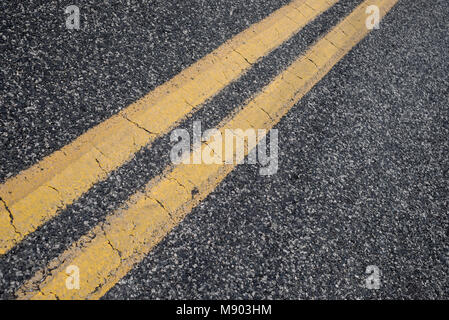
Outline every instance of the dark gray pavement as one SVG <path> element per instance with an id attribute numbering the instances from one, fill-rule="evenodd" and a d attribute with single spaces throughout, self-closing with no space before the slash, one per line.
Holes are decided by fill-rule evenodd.
<path id="1" fill-rule="evenodd" d="M 279 124 L 279 172 L 272 177 L 259 176 L 257 166 L 240 166 L 133 270 L 105 295 L 104 299 L 313 298 L 449 298 L 449 44 L 448 29 L 449 3 L 444 0 L 402 1 L 391 12 L 381 26 L 358 45 L 314 88 L 299 102 Z M 0 181 L 31 165 L 172 76 L 248 25 L 261 19 L 287 1 L 199 1 L 153 1 L 144 6 L 130 1 L 134 6 L 87 4 L 90 27 L 78 33 L 63 31 L 65 2 L 27 7 L 0 4 L 10 15 L 1 21 L 1 35 L 17 41 L 3 43 L 0 86 Z M 162 137 L 151 150 L 142 149 L 132 161 L 118 170 L 0 259 L 0 297 L 12 299 L 14 290 L 37 270 L 60 253 L 165 167 L 171 146 L 167 137 Z M 329 10 L 291 40 L 257 64 L 250 72 L 208 103 L 202 110 L 180 126 L 188 129 L 192 120 L 202 120 L 204 127 L 211 127 L 258 90 L 361 1 L 348 0 Z M 367 265 L 377 265 L 382 272 L 380 290 L 364 289 Z M 42 28 L 32 28 L 34 20 L 41 22 Z"/>
<path id="2" fill-rule="evenodd" d="M 0 182 L 26 168 L 65 145 L 87 130 L 138 99 L 211 51 L 228 39 L 287 3 L 289 0 L 190 0 L 186 1 L 166 0 L 143 1 L 139 0 L 83 1 L 62 0 L 54 1 L 39 0 L 28 3 L 7 0 L 0 3 L 0 144 Z M 70 5 L 78 5 L 80 9 L 80 30 L 68 30 L 65 25 L 67 16 L 63 10 Z"/>
<path id="3" fill-rule="evenodd" d="M 448 23 L 449 5 L 444 1 L 401 1 L 375 32 L 363 41 L 316 86 L 279 124 L 280 169 L 273 177 L 260 177 L 256 167 L 241 166 L 154 250 L 146 259 L 107 294 L 105 298 L 197 299 L 220 298 L 328 299 L 359 298 L 449 298 L 449 265 L 447 260 L 449 248 L 449 53 Z M 364 289 L 367 265 L 377 265 L 381 272 L 381 286 L 379 290 Z"/>

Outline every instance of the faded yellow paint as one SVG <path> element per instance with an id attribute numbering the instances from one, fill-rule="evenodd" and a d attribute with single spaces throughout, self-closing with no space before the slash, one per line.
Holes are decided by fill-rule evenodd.
<path id="1" fill-rule="evenodd" d="M 158 137 L 166 133 L 187 115 L 244 73 L 256 61 L 284 42 L 314 18 L 338 1 L 336 0 L 294 0 L 225 43 L 214 51 L 203 58 L 116 115 L 90 130 L 60 150 L 45 158 L 35 165 L 0 185 L 0 197 L 4 202 L 0 207 L 0 254 L 4 254 L 28 234 L 47 221 L 86 192 L 96 183 L 106 178 L 109 173 L 124 164 L 141 148 L 150 144 Z"/>
<path id="2" fill-rule="evenodd" d="M 102 296 L 140 260 L 176 225 L 201 201 L 218 185 L 235 166 L 222 163 L 211 165 L 189 165 L 183 164 L 167 168 L 164 174 L 150 182 L 144 191 L 133 195 L 125 206 L 107 218 L 106 222 L 100 224 L 42 271 L 38 273 L 17 292 L 19 298 L 25 299 L 29 298 L 54 297 L 61 299 L 94 299 Z M 247 129 L 251 128 L 270 129 L 355 45 L 369 32 L 358 18 L 368 4 L 375 4 L 382 8 L 382 17 L 398 0 L 369 0 L 359 6 L 344 20 L 278 76 L 255 97 L 233 115 L 223 120 L 218 128 L 223 136 L 226 129 Z M 81 276 L 80 290 L 67 290 L 64 286 L 66 276 L 64 270 L 70 265 L 76 265 L 80 268 Z M 357 32 L 350 36 L 341 32 L 341 26 L 352 24 Z M 203 142 L 202 151 L 209 147 Z M 256 145 L 249 145 L 247 152 Z"/>

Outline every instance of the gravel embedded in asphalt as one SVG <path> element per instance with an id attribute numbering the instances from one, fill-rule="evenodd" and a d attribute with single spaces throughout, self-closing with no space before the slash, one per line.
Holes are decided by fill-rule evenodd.
<path id="1" fill-rule="evenodd" d="M 191 0 L 187 1 L 167 0 L 140 1 L 134 0 L 92 1 L 34 1 L 30 4 L 9 0 L 0 3 L 0 106 L 0 183 L 70 142 L 88 129 L 101 122 L 144 95 L 211 51 L 228 39 L 287 3 L 289 0 Z M 66 30 L 65 20 L 69 16 L 63 12 L 67 6 L 76 4 L 80 9 L 80 30 Z"/>
<path id="2" fill-rule="evenodd" d="M 359 44 L 318 84 L 300 101 L 276 127 L 279 131 L 279 171 L 273 176 L 261 177 L 255 165 L 241 165 L 139 264 L 105 295 L 104 299 L 185 299 L 268 298 L 285 299 L 308 298 L 449 298 L 449 129 L 448 2 L 443 0 L 414 2 L 402 0 L 375 31 Z M 153 1 L 145 5 L 132 1 L 129 9 L 117 2 L 79 4 L 88 17 L 85 30 L 67 32 L 64 27 L 63 3 L 18 4 L 3 2 L 0 7 L 9 16 L 1 19 L 0 40 L 1 51 L 0 96 L 0 181 L 13 175 L 69 142 L 89 128 L 105 119 L 192 63 L 227 39 L 289 1 Z M 149 150 L 143 149 L 130 161 L 5 255 L 0 257 L 0 298 L 11 298 L 18 286 L 104 218 L 169 164 L 170 137 L 164 136 Z M 188 129 L 193 120 L 201 120 L 205 129 L 211 127 L 260 89 L 302 52 L 354 8 L 359 0 L 345 0 L 324 14 L 213 99 L 200 111 L 179 126 Z M 377 265 L 381 271 L 379 291 L 364 288 L 368 265 Z"/>
<path id="3" fill-rule="evenodd" d="M 381 26 L 352 50 L 276 127 L 279 131 L 280 165 L 278 173 L 270 177 L 260 177 L 256 166 L 240 166 L 133 270 L 108 292 L 104 299 L 279 299 L 316 298 L 336 299 L 353 298 L 422 299 L 449 298 L 449 267 L 447 260 L 449 249 L 449 171 L 448 50 L 449 46 L 447 17 L 449 6 L 446 1 L 401 1 L 391 12 Z M 365 288 L 366 267 L 375 264 L 380 270 L 380 290 Z"/>

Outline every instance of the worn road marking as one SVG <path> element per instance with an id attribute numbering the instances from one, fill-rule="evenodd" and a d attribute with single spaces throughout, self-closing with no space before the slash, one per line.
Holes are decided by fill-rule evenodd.
<path id="1" fill-rule="evenodd" d="M 235 165 L 218 164 L 212 165 L 186 165 L 182 164 L 167 169 L 165 173 L 148 184 L 145 190 L 132 196 L 124 207 L 118 210 L 103 223 L 99 224 L 88 234 L 48 265 L 46 269 L 39 272 L 17 292 L 18 297 L 24 299 L 58 298 L 63 299 L 94 299 L 102 296 L 138 262 L 176 225 L 232 171 Z M 254 98 L 233 115 L 223 120 L 219 127 L 222 134 L 227 129 L 271 128 L 343 57 L 370 31 L 365 28 L 365 8 L 369 5 L 374 4 L 379 6 L 382 18 L 398 0 L 369 0 L 362 4 L 279 75 Z M 80 271 L 80 290 L 68 290 L 65 285 L 67 275 L 65 271 L 68 265 L 76 265 Z M 248 145 L 246 153 L 256 145 Z M 201 148 L 209 148 L 204 142 Z"/>
<path id="2" fill-rule="evenodd" d="M 93 128 L 66 146 L 47 157 L 35 165 L 0 185 L 0 254 L 4 254 L 28 234 L 34 231 L 68 205 L 72 203 L 96 183 L 105 179 L 109 173 L 127 162 L 141 148 L 152 143 L 157 137 L 166 133 L 187 115 L 249 69 L 252 63 L 264 56 L 287 40 L 313 19 L 339 0 L 294 0 L 225 43 L 217 49 L 121 112 Z"/>

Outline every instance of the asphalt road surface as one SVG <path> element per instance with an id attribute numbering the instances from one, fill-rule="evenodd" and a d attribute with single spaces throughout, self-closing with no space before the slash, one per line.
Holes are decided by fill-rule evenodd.
<path id="1" fill-rule="evenodd" d="M 118 276 L 109 275 L 100 281 L 105 289 L 78 296 L 82 298 L 122 299 L 449 299 L 449 19 L 449 3 L 445 0 L 399 0 L 375 29 L 348 48 L 348 52 L 273 125 L 279 136 L 278 170 L 274 175 L 261 176 L 258 164 L 239 164 L 210 190 L 194 189 L 202 198 L 140 256 L 127 262 L 124 251 L 109 242 L 107 228 L 101 229 L 113 250 L 118 250 L 119 263 L 107 254 L 97 256 L 95 264 L 107 269 L 112 264 L 130 264 L 129 268 Z M 111 1 L 107 4 L 88 1 L 78 3 L 41 1 L 28 5 L 7 0 L 0 4 L 0 183 L 7 185 L 14 177 L 31 168 L 192 65 L 232 38 L 289 4 L 288 0 L 228 0 L 150 1 L 144 4 L 134 0 Z M 0 257 L 0 297 L 6 299 L 21 298 L 20 289 L 41 270 L 49 271 L 49 281 L 57 281 L 66 260 L 85 261 L 82 255 L 71 251 L 72 245 L 114 215 L 115 209 L 133 207 L 129 199 L 137 192 L 145 192 L 148 183 L 162 175 L 171 164 L 170 151 L 174 145 L 168 131 L 158 135 L 150 146 L 139 148 L 125 161 L 109 170 L 96 159 L 106 174 L 69 203 L 64 204 L 48 218 L 25 233 L 15 227 L 19 235 Z M 254 61 L 248 61 L 247 70 L 228 83 L 172 128 L 191 128 L 194 121 L 200 121 L 205 129 L 217 127 L 254 97 L 364 2 L 360 0 L 341 0 L 325 9 L 302 28 Z M 64 8 L 71 4 L 80 6 L 80 30 L 66 30 Z M 12 223 L 19 218 L 0 187 L 0 196 Z M 376 289 L 367 285 L 367 266 L 374 266 L 378 280 Z M 64 252 L 71 252 L 58 267 L 52 267 L 52 260 L 64 257 Z M 86 248 L 91 248 L 100 234 L 90 237 Z"/>

